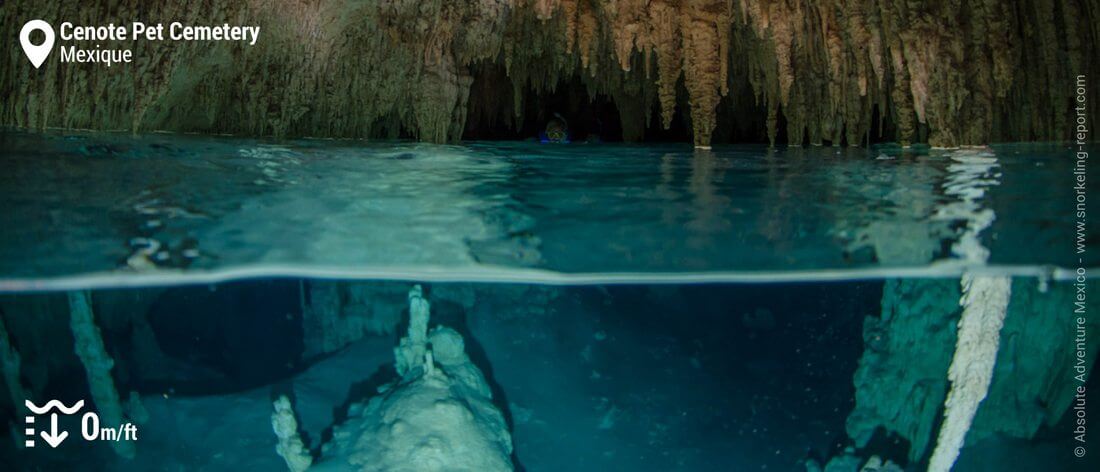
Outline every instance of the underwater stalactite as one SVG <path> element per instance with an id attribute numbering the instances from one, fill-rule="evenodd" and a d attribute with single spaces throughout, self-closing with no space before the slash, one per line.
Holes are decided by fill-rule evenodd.
<path id="1" fill-rule="evenodd" d="M 909 442 L 908 460 L 916 462 L 923 457 L 934 440 L 938 414 L 949 388 L 947 374 L 957 336 L 955 326 L 960 289 L 954 280 L 889 280 L 884 285 L 881 316 L 867 316 L 864 326 L 864 342 L 866 347 L 854 377 L 855 393 L 855 406 L 847 421 L 846 429 L 858 448 L 866 447 L 880 428 Z M 925 346 L 943 348 L 929 349 Z"/>
<path id="2" fill-rule="evenodd" d="M 90 293 L 82 291 L 68 293 L 70 309 L 70 325 L 75 344 L 75 352 L 85 370 L 91 396 L 99 415 L 105 424 L 120 425 L 125 423 L 125 415 L 120 396 L 111 372 L 115 363 L 108 353 L 99 329 L 95 324 Z M 117 454 L 131 460 L 136 453 L 134 443 L 130 441 L 112 441 L 110 444 Z"/>
<path id="3" fill-rule="evenodd" d="M 15 348 L 12 343 L 2 317 L 0 317 L 0 375 L 3 380 L 5 386 L 12 405 L 22 405 L 28 396 L 21 379 L 21 369 L 22 363 L 20 354 Z"/>
<path id="4" fill-rule="evenodd" d="M 960 303 L 963 309 L 958 326 L 958 341 L 948 373 L 951 387 L 944 405 L 944 417 L 937 439 L 937 444 L 929 461 L 928 470 L 934 472 L 949 472 L 957 459 L 979 407 L 988 394 L 997 358 L 1000 340 L 1000 331 L 1004 323 L 1011 291 L 1011 280 L 1007 277 L 987 277 L 966 275 L 962 280 L 963 294 Z"/>
<path id="5" fill-rule="evenodd" d="M 1100 37 L 1095 2 L 1076 0 L 1016 0 L 1012 2 L 784 0 L 651 0 L 506 0 L 354 3 L 341 0 L 155 3 L 124 0 L 107 9 L 85 4 L 20 1 L 5 5 L 0 27 L 10 38 L 30 18 L 91 24 L 170 21 L 217 25 L 230 20 L 262 27 L 257 44 L 152 41 L 98 46 L 102 48 L 134 46 L 135 63 L 108 68 L 49 61 L 39 70 L 14 53 L 0 72 L 0 86 L 6 97 L 0 121 L 9 126 L 178 131 L 256 135 L 336 137 L 412 137 L 433 143 L 460 140 L 468 117 L 474 75 L 495 63 L 507 72 L 490 87 L 500 94 L 514 93 L 516 100 L 493 103 L 521 120 L 523 95 L 547 92 L 578 77 L 591 95 L 614 96 L 621 115 L 657 120 L 649 110 L 659 110 L 659 125 L 668 129 L 677 109 L 688 119 L 695 145 L 709 145 L 716 127 L 734 127 L 717 119 L 723 106 L 739 121 L 748 115 L 769 125 L 760 135 L 774 141 L 783 133 L 791 144 L 858 144 L 883 139 L 946 146 L 1008 140 L 1066 140 L 1073 124 L 1073 93 L 1077 76 L 1098 77 L 1100 62 L 1093 53 Z M 735 103 L 728 91 L 748 86 L 757 103 Z M 623 124 L 624 139 L 643 139 L 636 124 Z"/>
<path id="6" fill-rule="evenodd" d="M 309 358 L 334 352 L 370 334 L 388 335 L 395 331 L 405 305 L 405 298 L 391 296 L 392 287 L 385 284 L 346 284 L 323 281 L 303 282 L 299 284 L 303 326 L 304 355 Z"/>

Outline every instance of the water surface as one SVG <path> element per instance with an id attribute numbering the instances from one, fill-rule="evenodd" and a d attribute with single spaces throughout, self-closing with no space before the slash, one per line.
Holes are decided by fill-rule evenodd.
<path id="1" fill-rule="evenodd" d="M 1059 276 L 1058 268 L 1097 265 L 1095 255 L 1079 260 L 1073 252 L 1073 223 L 1059 216 L 1072 212 L 1072 153 L 1059 144 L 1003 145 L 974 150 L 796 148 L 771 150 L 761 146 L 722 147 L 699 153 L 687 146 L 567 145 L 473 142 L 461 146 L 309 140 L 279 142 L 179 135 L 31 134 L 10 131 L 1 134 L 0 290 L 88 287 L 269 275 L 552 282 L 775 280 L 913 275 L 955 276 L 966 270 Z M 989 252 L 987 263 L 959 254 L 968 229 Z M 993 217 L 987 226 L 973 227 L 984 214 Z"/>

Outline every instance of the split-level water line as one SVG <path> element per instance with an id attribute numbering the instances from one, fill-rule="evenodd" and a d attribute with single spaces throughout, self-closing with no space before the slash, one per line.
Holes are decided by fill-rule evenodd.
<path id="1" fill-rule="evenodd" d="M 1004 322 L 1011 291 L 1011 278 L 1007 276 L 976 275 L 964 270 L 961 280 L 962 294 L 959 303 L 963 310 L 958 325 L 956 348 L 948 372 L 951 387 L 944 404 L 944 417 L 928 467 L 929 472 L 947 472 L 953 467 L 978 409 L 988 393 L 998 352 L 1000 332 Z M 989 250 L 980 243 L 979 234 L 992 224 L 996 216 L 993 210 L 982 205 L 987 189 L 1000 184 L 999 163 L 991 149 L 983 147 L 962 149 L 950 155 L 953 163 L 948 166 L 949 175 L 945 184 L 945 194 L 959 199 L 940 208 L 934 218 L 949 220 L 964 219 L 966 224 L 958 240 L 952 247 L 952 253 L 969 265 L 984 265 L 989 257 Z"/>

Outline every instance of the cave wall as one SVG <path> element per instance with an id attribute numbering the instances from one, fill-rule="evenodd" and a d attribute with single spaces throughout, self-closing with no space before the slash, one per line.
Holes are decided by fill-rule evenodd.
<path id="1" fill-rule="evenodd" d="M 504 70 L 482 78 L 476 114 L 506 125 L 522 122 L 524 98 L 579 78 L 592 96 L 610 96 L 619 110 L 624 138 L 639 139 L 648 123 L 669 127 L 677 110 L 688 119 L 695 144 L 708 145 L 722 116 L 764 122 L 769 140 L 785 135 L 790 143 L 865 143 L 872 128 L 892 130 L 886 139 L 946 146 L 1010 140 L 1068 140 L 1073 118 L 1075 76 L 1085 73 L 1091 86 L 1099 72 L 1100 7 L 1096 0 L 907 0 L 522 0 L 430 1 L 271 0 L 178 2 L 130 0 L 83 2 L 14 0 L 0 6 L 0 30 L 14 39 L 25 21 L 40 17 L 58 28 L 62 21 L 91 25 L 134 21 L 260 25 L 260 40 L 253 46 L 224 42 L 101 42 L 102 49 L 133 47 L 135 63 L 116 65 L 59 63 L 57 47 L 42 69 L 34 69 L 17 48 L 10 48 L 0 75 L 4 96 L 0 124 L 26 128 L 60 127 L 143 131 L 161 130 L 252 135 L 333 137 L 410 137 L 433 142 L 460 140 L 471 108 L 471 88 L 479 71 Z M 488 100 L 486 90 L 512 95 L 511 99 Z M 1089 119 L 1096 123 L 1098 107 L 1091 107 Z M 876 117 L 891 126 L 874 126 Z"/>
<path id="2" fill-rule="evenodd" d="M 845 429 L 858 448 L 867 447 L 880 432 L 908 442 L 908 461 L 920 464 L 936 446 L 936 430 L 941 427 L 949 389 L 948 372 L 957 348 L 961 293 L 958 279 L 910 279 L 884 281 L 881 315 L 866 317 L 863 334 L 865 349 L 853 379 L 856 391 L 854 408 L 848 418 Z M 1096 361 L 1095 351 L 1090 340 L 1085 351 L 1076 351 L 1076 343 L 1085 343 L 1078 333 L 1096 329 L 1099 323 L 1091 319 L 1079 327 L 1065 314 L 1067 306 L 1073 306 L 1076 287 L 1068 283 L 1042 283 L 1030 278 L 1014 278 L 1003 328 L 999 332 L 1000 341 L 988 395 L 982 400 L 966 436 L 965 445 L 970 446 L 993 436 L 1032 439 L 1066 419 L 1074 402 L 1074 376 L 1090 370 Z M 1088 300 L 1086 310 L 1100 309 L 1100 302 Z M 1095 281 L 1088 281 L 1089 290 L 1098 285 Z M 1059 365 L 1079 367 L 1059 369 Z"/>

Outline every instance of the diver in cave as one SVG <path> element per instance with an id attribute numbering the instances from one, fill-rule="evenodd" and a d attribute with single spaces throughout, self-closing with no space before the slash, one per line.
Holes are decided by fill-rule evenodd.
<path id="1" fill-rule="evenodd" d="M 566 144 L 570 143 L 570 137 L 567 120 L 560 114 L 555 112 L 554 117 L 547 122 L 544 131 L 540 132 L 538 140 L 542 143 L 555 143 Z"/>

